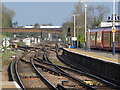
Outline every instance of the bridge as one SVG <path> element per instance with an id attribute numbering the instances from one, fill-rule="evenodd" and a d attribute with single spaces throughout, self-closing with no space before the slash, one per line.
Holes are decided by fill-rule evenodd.
<path id="1" fill-rule="evenodd" d="M 28 33 L 35 34 L 31 36 L 37 37 L 39 37 L 37 36 L 41 37 L 42 40 L 52 40 L 50 39 L 54 40 L 52 39 L 59 40 L 61 38 L 61 34 L 63 33 L 61 33 L 63 29 L 61 28 L 14 28 L 10 27 L 12 28 L 0 28 L 0 31 L 7 33 L 11 33 L 16 34 L 16 36 L 20 38 L 21 37 L 25 37 L 31 35 Z"/>
<path id="2" fill-rule="evenodd" d="M 43 31 L 49 33 L 61 33 L 62 32 L 62 28 L 14 28 L 10 27 L 12 28 L 0 28 L 0 31 L 5 32 L 17 32 L 15 33 L 20 32 L 42 32 Z"/>

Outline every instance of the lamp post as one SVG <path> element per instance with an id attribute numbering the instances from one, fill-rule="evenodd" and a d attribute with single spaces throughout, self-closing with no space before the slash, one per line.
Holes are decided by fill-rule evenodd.
<path id="1" fill-rule="evenodd" d="M 86 36 L 87 24 L 87 11 L 86 13 L 87 5 L 85 1 L 85 44 L 84 42 L 85 46 L 85 50 L 87 50 L 86 40 Z"/>
<path id="2" fill-rule="evenodd" d="M 115 23 L 115 0 L 113 0 L 113 24 L 112 31 L 113 35 L 112 39 L 113 37 L 112 44 L 112 54 L 115 55 L 115 30 L 116 32 Z"/>
<path id="3" fill-rule="evenodd" d="M 73 15 L 74 21 L 74 38 L 76 34 L 75 29 L 75 25 L 76 27 L 75 22 L 75 14 Z"/>
<path id="4" fill-rule="evenodd" d="M 75 42 L 77 38 L 76 35 L 76 23 L 75 19 L 77 18 L 74 17 L 81 15 L 79 14 L 75 14 L 73 15 L 74 21 L 74 35 L 73 46 L 76 46 L 76 42 Z"/>

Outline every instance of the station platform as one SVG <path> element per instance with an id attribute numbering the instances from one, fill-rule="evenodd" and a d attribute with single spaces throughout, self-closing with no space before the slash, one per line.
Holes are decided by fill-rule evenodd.
<path id="1" fill-rule="evenodd" d="M 0 90 L 22 90 L 21 87 L 16 83 L 18 82 L 12 81 L 1 81 L 0 84 Z"/>
<path id="2" fill-rule="evenodd" d="M 95 58 L 109 62 L 116 63 L 116 64 L 120 64 L 120 54 L 118 54 L 112 55 L 112 52 L 101 51 L 97 50 L 86 50 L 78 48 L 74 49 L 70 48 L 63 48 L 65 49 L 71 52 L 72 52 L 86 56 L 90 57 Z"/>

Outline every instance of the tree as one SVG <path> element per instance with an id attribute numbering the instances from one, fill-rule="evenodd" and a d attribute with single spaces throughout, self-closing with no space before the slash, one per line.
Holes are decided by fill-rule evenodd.
<path id="1" fill-rule="evenodd" d="M 12 27 L 12 20 L 15 14 L 15 12 L 13 10 L 6 8 L 4 4 L 0 3 L 0 17 L 1 15 L 0 20 L 2 20 L 2 23 L 0 27 L 2 26 L 3 27 Z"/>
<path id="2" fill-rule="evenodd" d="M 61 36 L 62 34 L 62 40 L 64 40 L 64 43 L 68 34 L 73 35 L 73 31 L 72 33 L 73 27 L 73 22 L 69 21 L 64 23 L 63 24 L 62 26 L 63 30 Z M 70 28 L 70 32 L 68 32 L 68 28 Z"/>
<path id="3" fill-rule="evenodd" d="M 12 25 L 14 27 L 18 27 L 18 22 L 16 21 L 17 22 L 13 22 Z"/>
<path id="4" fill-rule="evenodd" d="M 91 17 L 91 19 L 89 19 L 90 24 L 91 22 L 90 28 L 100 27 L 101 22 L 103 21 L 105 15 L 106 16 L 109 12 L 109 10 L 106 6 L 100 5 L 96 6 L 92 6 L 88 8 L 89 13 L 89 17 Z"/>
<path id="5" fill-rule="evenodd" d="M 94 6 L 89 5 L 89 3 L 87 3 L 87 29 L 92 28 L 99 27 L 101 22 L 103 21 L 104 17 L 109 11 L 109 9 L 105 6 L 102 5 Z M 74 14 L 79 14 L 79 16 L 74 17 L 76 18 L 75 20 L 76 22 L 75 21 L 76 25 L 76 33 L 77 31 L 76 35 L 78 39 L 81 43 L 81 45 L 83 45 L 85 32 L 85 7 L 84 3 L 78 2 L 76 3 L 75 4 L 75 9 L 73 13 Z M 72 21 L 70 22 L 73 22 L 73 15 L 72 17 Z M 70 26 L 66 24 L 66 27 Z M 73 29 L 72 32 L 70 33 L 73 33 Z"/>
<path id="6" fill-rule="evenodd" d="M 34 26 L 34 28 L 40 28 L 40 25 L 37 23 L 35 23 Z"/>

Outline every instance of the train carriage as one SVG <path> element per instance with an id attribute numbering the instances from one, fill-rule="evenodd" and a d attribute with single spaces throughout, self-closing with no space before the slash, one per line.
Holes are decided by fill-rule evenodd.
<path id="1" fill-rule="evenodd" d="M 113 33 L 112 32 L 112 27 L 101 27 L 99 28 L 95 28 L 90 30 L 90 32 L 87 32 L 87 42 L 90 41 L 88 42 L 90 43 L 86 43 L 90 45 L 90 48 L 95 48 L 100 49 L 111 50 L 112 46 L 113 35 L 112 37 Z M 120 26 L 116 26 L 115 39 L 115 46 L 116 50 L 120 50 Z M 88 35 L 89 33 L 89 37 Z"/>

